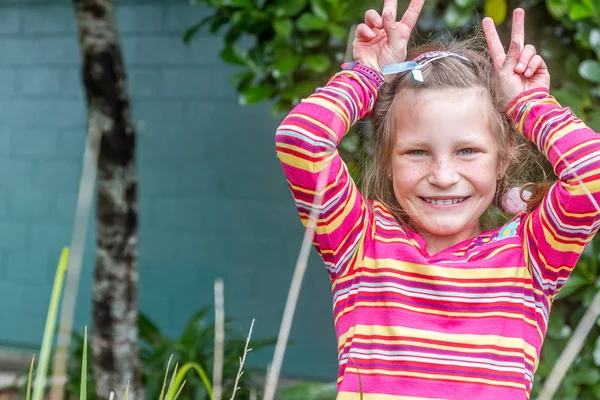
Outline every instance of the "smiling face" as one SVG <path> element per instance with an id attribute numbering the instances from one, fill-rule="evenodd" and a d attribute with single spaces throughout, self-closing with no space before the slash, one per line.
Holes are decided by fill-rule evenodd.
<path id="1" fill-rule="evenodd" d="M 499 174 L 503 174 L 505 168 L 500 160 L 488 117 L 491 104 L 482 90 L 427 90 L 418 94 L 416 103 L 413 95 L 396 101 L 395 142 L 391 158 L 391 170 L 394 193 L 399 204 L 409 217 L 411 225 L 425 238 L 429 252 L 437 252 L 480 233 L 479 218 L 493 201 Z"/>

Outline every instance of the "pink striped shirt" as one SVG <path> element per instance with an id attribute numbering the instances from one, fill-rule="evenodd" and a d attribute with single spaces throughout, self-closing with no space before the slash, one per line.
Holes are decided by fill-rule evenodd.
<path id="1" fill-rule="evenodd" d="M 323 202 L 320 207 L 314 244 L 324 261 L 332 282 L 334 321 L 338 344 L 338 400 L 359 399 L 361 388 L 366 400 L 433 399 L 528 399 L 547 327 L 550 305 L 600 224 L 598 212 L 577 177 L 581 178 L 596 202 L 600 202 L 600 137 L 541 88 L 523 93 L 508 106 L 507 115 L 519 132 L 536 144 L 551 162 L 559 179 L 535 211 L 518 215 L 503 227 L 486 232 L 432 255 L 427 253 L 425 239 L 411 228 L 399 225 L 382 204 L 362 198 L 336 148 L 352 124 L 370 113 L 378 92 L 373 82 L 356 72 L 344 71 L 334 76 L 327 85 L 298 105 L 281 123 L 276 136 L 277 153 L 294 197 L 301 220 L 305 225 L 312 207 L 319 176 L 327 173 Z"/>

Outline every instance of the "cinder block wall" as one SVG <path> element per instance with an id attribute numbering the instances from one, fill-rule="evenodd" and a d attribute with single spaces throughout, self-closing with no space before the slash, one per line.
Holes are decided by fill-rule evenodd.
<path id="1" fill-rule="evenodd" d="M 148 0 L 119 2 L 117 13 L 137 131 L 140 190 L 140 306 L 169 336 L 179 333 L 189 316 L 202 306 L 212 305 L 214 278 L 221 277 L 225 279 L 226 312 L 236 320 L 236 326 L 244 335 L 252 318 L 256 318 L 255 337 L 276 337 L 302 234 L 291 198 L 274 153 L 274 133 L 278 121 L 270 116 L 268 105 L 241 108 L 236 93 L 227 80 L 234 70 L 220 61 L 221 38 L 204 34 L 187 47 L 181 40 L 182 32 L 207 12 L 181 1 Z M 61 248 L 70 244 L 85 136 L 85 108 L 79 76 L 80 61 L 72 2 L 64 0 L 4 0 L 0 5 L 0 244 L 0 346 L 35 348 L 41 340 L 54 272 Z M 284 368 L 290 376 L 335 379 L 336 359 L 328 276 L 314 255 L 303 289 Z M 94 227 L 91 223 L 76 315 L 78 329 L 89 323 L 93 263 Z M 251 355 L 252 364 L 264 364 L 270 359 L 271 351 Z"/>

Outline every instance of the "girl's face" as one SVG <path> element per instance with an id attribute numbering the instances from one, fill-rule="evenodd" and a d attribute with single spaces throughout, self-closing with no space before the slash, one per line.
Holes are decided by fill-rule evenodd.
<path id="1" fill-rule="evenodd" d="M 416 103 L 405 100 L 396 102 L 395 143 L 391 160 L 391 173 L 395 195 L 402 209 L 407 213 L 414 228 L 423 235 L 430 253 L 435 253 L 480 233 L 479 219 L 493 200 L 499 175 L 504 173 L 505 167 L 499 158 L 496 144 L 492 135 L 488 116 L 491 105 L 481 90 L 430 90 L 418 94 Z"/>

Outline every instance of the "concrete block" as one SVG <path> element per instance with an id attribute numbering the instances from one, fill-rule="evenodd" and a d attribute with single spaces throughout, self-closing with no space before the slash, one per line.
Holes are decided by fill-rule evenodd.
<path id="1" fill-rule="evenodd" d="M 2 7 L 2 11 L 0 14 L 0 34 L 6 34 L 15 33 L 19 32 L 21 23 L 21 15 L 22 9 L 15 7 L 6 7 Z"/>
<path id="2" fill-rule="evenodd" d="M 200 21 L 203 17 L 210 15 L 212 12 L 207 8 L 203 6 L 194 5 L 187 3 L 181 4 L 177 4 L 174 2 L 170 2 L 166 9 L 165 30 L 178 33 L 182 35 L 189 28 Z"/>
<path id="3" fill-rule="evenodd" d="M 0 249 L 5 250 L 19 249 L 24 250 L 29 248 L 29 234 L 30 228 L 29 224 L 22 222 L 11 222 L 4 220 L 0 220 Z"/>
<path id="4" fill-rule="evenodd" d="M 17 188 L 28 188 L 32 186 L 33 168 L 32 161 L 0 159 L 0 186 L 5 190 L 11 190 Z"/>
<path id="5" fill-rule="evenodd" d="M 54 129 L 48 129 L 44 130 L 40 128 L 35 129 L 29 128 L 17 129 L 12 130 L 12 134 L 10 140 L 10 153 L 13 159 L 48 159 L 56 156 L 58 148 L 58 138 Z"/>
<path id="6" fill-rule="evenodd" d="M 76 193 L 78 189 L 81 172 L 81 164 L 77 162 L 61 161 L 41 161 L 35 162 L 33 174 L 33 184 L 42 189 L 50 191 L 52 193 Z"/>
<path id="7" fill-rule="evenodd" d="M 46 190 L 35 188 L 28 188 L 26 189 L 15 189 L 9 193 L 10 201 L 10 209 L 9 219 L 17 221 L 32 222 L 36 223 L 42 220 L 52 220 L 56 219 L 55 211 L 56 209 L 56 195 Z"/>
<path id="8" fill-rule="evenodd" d="M 23 31 L 27 33 L 69 33 L 76 34 L 76 19 L 72 7 L 48 5 L 42 6 L 34 6 L 24 7 L 20 9 L 21 13 L 22 27 Z"/>
<path id="9" fill-rule="evenodd" d="M 120 34 L 140 33 L 151 32 L 160 32 L 163 28 L 163 22 L 164 16 L 163 7 L 156 5 L 122 5 L 116 8 L 116 17 Z"/>
<path id="10" fill-rule="evenodd" d="M 61 93 L 64 86 L 63 75 L 61 70 L 54 68 L 27 68 L 18 70 L 18 82 L 17 87 L 19 92 L 28 95 L 55 95 Z"/>

